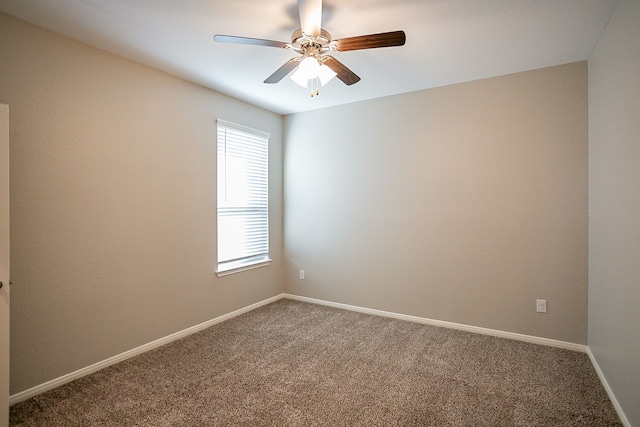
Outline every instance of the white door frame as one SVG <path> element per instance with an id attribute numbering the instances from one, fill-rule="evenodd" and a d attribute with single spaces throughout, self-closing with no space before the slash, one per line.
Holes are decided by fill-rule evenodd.
<path id="1" fill-rule="evenodd" d="M 9 109 L 7 105 L 0 104 L 0 281 L 3 285 L 0 289 L 0 427 L 8 427 L 9 421 L 9 329 L 10 288 L 9 275 L 10 271 L 9 256 Z"/>

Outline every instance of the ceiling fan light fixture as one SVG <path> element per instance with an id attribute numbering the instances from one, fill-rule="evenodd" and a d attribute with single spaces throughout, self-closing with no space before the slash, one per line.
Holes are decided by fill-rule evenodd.
<path id="1" fill-rule="evenodd" d="M 295 83 L 303 87 L 308 87 L 309 80 L 319 79 L 320 85 L 324 85 L 337 75 L 331 68 L 323 64 L 321 65 L 317 58 L 313 57 L 307 57 L 301 61 L 297 69 L 290 77 Z"/>

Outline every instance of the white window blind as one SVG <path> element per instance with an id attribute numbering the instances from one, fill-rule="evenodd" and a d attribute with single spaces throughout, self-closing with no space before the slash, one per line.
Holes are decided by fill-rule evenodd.
<path id="1" fill-rule="evenodd" d="M 222 274 L 260 266 L 269 263 L 268 215 L 268 144 L 269 134 L 224 121 L 217 120 L 217 202 L 218 264 L 217 272 Z"/>

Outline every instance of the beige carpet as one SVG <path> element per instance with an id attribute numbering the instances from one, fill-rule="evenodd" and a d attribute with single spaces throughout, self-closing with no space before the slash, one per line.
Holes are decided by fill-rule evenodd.
<path id="1" fill-rule="evenodd" d="M 289 300 L 281 300 L 123 362 L 13 406 L 10 412 L 12 426 L 315 426 L 613 426 L 621 424 L 587 356 L 582 353 L 357 313 Z"/>

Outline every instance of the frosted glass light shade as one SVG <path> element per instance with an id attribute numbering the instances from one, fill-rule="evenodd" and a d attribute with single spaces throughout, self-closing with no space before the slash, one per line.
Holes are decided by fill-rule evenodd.
<path id="1" fill-rule="evenodd" d="M 294 82 L 303 87 L 307 87 L 310 79 L 319 78 L 321 86 L 329 82 L 332 78 L 336 76 L 335 72 L 325 65 L 320 65 L 317 59 L 312 57 L 308 57 L 303 59 L 295 72 L 290 77 Z"/>
<path id="2" fill-rule="evenodd" d="M 336 76 L 336 72 L 335 72 L 330 68 L 326 65 L 325 66 L 324 64 L 320 66 L 319 71 L 318 77 L 319 77 L 321 85 L 325 85 L 327 83 Z"/>
<path id="3" fill-rule="evenodd" d="M 300 72 L 300 68 L 298 68 L 290 77 L 295 83 L 301 86 L 306 88 L 308 84 L 309 79 Z"/>
<path id="4" fill-rule="evenodd" d="M 318 77 L 319 69 L 320 69 L 320 65 L 317 59 L 312 57 L 308 57 L 303 59 L 298 67 L 298 71 L 307 79 L 312 79 Z"/>

